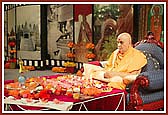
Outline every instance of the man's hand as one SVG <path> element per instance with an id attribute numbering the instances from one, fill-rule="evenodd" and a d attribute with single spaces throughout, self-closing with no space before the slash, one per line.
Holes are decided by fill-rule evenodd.
<path id="1" fill-rule="evenodd" d="M 123 83 L 126 85 L 130 84 L 132 82 L 128 79 L 123 78 Z"/>
<path id="2" fill-rule="evenodd" d="M 106 71 L 104 75 L 104 78 L 111 78 L 115 76 L 119 76 L 123 78 L 128 75 L 132 75 L 129 73 L 121 72 L 107 71 Z"/>
<path id="3" fill-rule="evenodd" d="M 107 71 L 107 72 L 104 73 L 104 78 L 112 78 L 112 72 Z"/>
<path id="4" fill-rule="evenodd" d="M 123 77 L 120 75 L 123 73 L 119 72 L 107 71 L 106 71 L 104 75 L 105 78 L 111 78 L 117 76 Z"/>

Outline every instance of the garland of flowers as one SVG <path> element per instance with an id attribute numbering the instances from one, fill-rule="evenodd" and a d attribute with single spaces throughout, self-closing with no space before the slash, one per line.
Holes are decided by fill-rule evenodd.
<path id="1" fill-rule="evenodd" d="M 8 61 L 10 64 L 10 68 L 15 68 L 16 64 L 16 56 L 15 58 L 16 51 L 15 47 L 16 45 L 16 41 L 15 36 L 9 36 L 9 37 L 8 41 L 9 40 L 8 44 L 10 47 L 9 54 L 10 52 L 10 59 Z"/>
<path id="2" fill-rule="evenodd" d="M 6 97 L 11 96 L 13 96 L 15 100 L 16 99 L 24 98 L 27 102 L 31 102 L 33 98 L 34 99 L 44 102 L 44 103 L 52 100 L 53 102 L 58 103 L 62 102 L 60 99 L 60 101 L 55 98 L 57 96 L 67 96 L 74 99 L 79 99 L 80 94 L 81 95 L 88 96 L 97 96 L 103 92 L 108 90 L 109 93 L 112 89 L 112 88 L 101 82 L 96 80 L 90 81 L 86 81 L 86 78 L 80 77 L 73 75 L 60 75 L 62 76 L 57 76 L 50 78 L 49 76 L 37 77 L 36 76 L 27 78 L 23 85 L 25 86 L 22 89 L 18 82 L 14 82 L 6 84 L 5 84 L 4 88 L 4 92 Z M 20 90 L 16 89 L 19 88 Z"/>
<path id="3" fill-rule="evenodd" d="M 65 55 L 72 61 L 73 61 L 75 57 L 75 54 L 73 52 L 73 48 L 75 44 L 74 43 L 70 41 L 70 43 L 69 41 L 67 45 L 70 49 L 70 51 Z"/>
<path id="4" fill-rule="evenodd" d="M 66 72 L 70 73 L 74 73 L 75 71 L 76 64 L 74 63 L 75 55 L 73 51 L 73 49 L 75 45 L 71 40 L 70 43 L 69 41 L 67 45 L 70 49 L 70 51 L 65 55 L 71 60 L 66 62 L 62 65 L 66 68 Z"/>
<path id="5" fill-rule="evenodd" d="M 88 58 L 88 61 L 92 61 L 96 56 L 93 52 L 93 51 L 95 47 L 96 46 L 92 43 L 87 43 L 86 46 L 87 50 L 88 48 L 88 53 L 86 54 L 86 58 Z"/>

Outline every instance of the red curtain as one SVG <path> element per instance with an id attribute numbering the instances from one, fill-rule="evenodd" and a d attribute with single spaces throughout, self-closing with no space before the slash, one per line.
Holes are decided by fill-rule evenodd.
<path id="1" fill-rule="evenodd" d="M 74 16 L 75 21 L 78 21 L 78 15 L 81 15 L 79 14 L 84 15 L 88 15 L 92 13 L 92 4 L 74 4 L 74 14 L 75 18 Z"/>

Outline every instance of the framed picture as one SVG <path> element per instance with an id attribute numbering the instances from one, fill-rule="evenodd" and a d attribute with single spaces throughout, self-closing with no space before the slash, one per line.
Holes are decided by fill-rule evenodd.
<path id="1" fill-rule="evenodd" d="M 74 28 L 75 30 L 74 35 L 76 47 L 75 48 L 75 60 L 79 62 L 88 62 L 88 58 L 86 56 L 88 53 L 88 48 L 87 50 L 86 46 L 88 43 L 92 43 L 93 41 L 93 30 L 92 26 L 93 22 L 92 18 L 93 14 L 92 15 L 93 9 L 93 4 L 74 4 L 74 19 L 75 23 Z"/>
<path id="2" fill-rule="evenodd" d="M 50 55 L 50 59 L 64 60 L 68 60 L 69 58 L 66 56 L 67 54 L 70 50 L 68 46 L 67 47 L 68 42 L 73 42 L 73 24 L 74 26 L 73 17 L 73 5 L 71 4 L 49 4 L 51 5 L 46 5 L 47 7 L 47 44 L 48 54 Z"/>
<path id="3" fill-rule="evenodd" d="M 41 20 L 40 13 L 40 5 L 27 5 L 23 6 L 20 6 L 16 7 L 16 22 L 17 46 L 17 55 L 18 59 L 20 56 L 22 59 L 35 60 L 41 60 L 41 37 L 40 39 L 41 30 L 40 23 L 41 25 L 40 18 Z"/>

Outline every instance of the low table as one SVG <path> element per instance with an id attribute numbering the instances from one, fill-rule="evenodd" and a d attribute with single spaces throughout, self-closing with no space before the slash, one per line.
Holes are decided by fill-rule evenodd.
<path id="1" fill-rule="evenodd" d="M 124 111 L 125 109 L 125 102 L 126 90 L 114 89 L 112 91 L 108 92 L 103 92 L 97 96 L 93 98 L 82 100 L 76 100 L 67 96 L 58 96 L 57 99 L 65 102 L 63 103 L 56 104 L 52 101 L 49 101 L 45 103 L 38 100 L 34 100 L 30 102 L 27 102 L 26 99 L 23 98 L 19 99 L 12 99 L 9 97 L 5 97 L 3 101 L 4 105 L 4 110 L 5 112 L 10 111 L 24 111 L 29 110 L 27 111 L 34 110 L 43 111 L 43 110 L 70 111 L 115 111 L 119 110 L 120 111 Z M 14 80 L 8 80 L 4 82 L 7 83 L 14 82 Z M 53 77 L 52 75 L 51 77 Z"/>
<path id="2" fill-rule="evenodd" d="M 32 102 L 26 102 L 26 100 L 22 99 L 15 100 L 11 99 L 8 98 L 4 99 L 5 109 L 5 111 L 9 111 L 6 109 L 10 109 L 10 111 L 27 110 L 51 110 L 51 109 L 63 111 L 95 111 L 99 110 L 106 111 L 115 111 L 119 110 L 120 111 L 124 111 L 125 109 L 125 93 L 121 91 L 121 92 L 116 89 L 113 89 L 118 92 L 110 94 L 105 94 L 104 96 L 100 96 L 95 98 L 84 100 L 86 101 L 74 102 L 65 102 L 60 104 L 56 104 L 51 101 L 50 101 L 46 103 L 35 100 Z"/>

